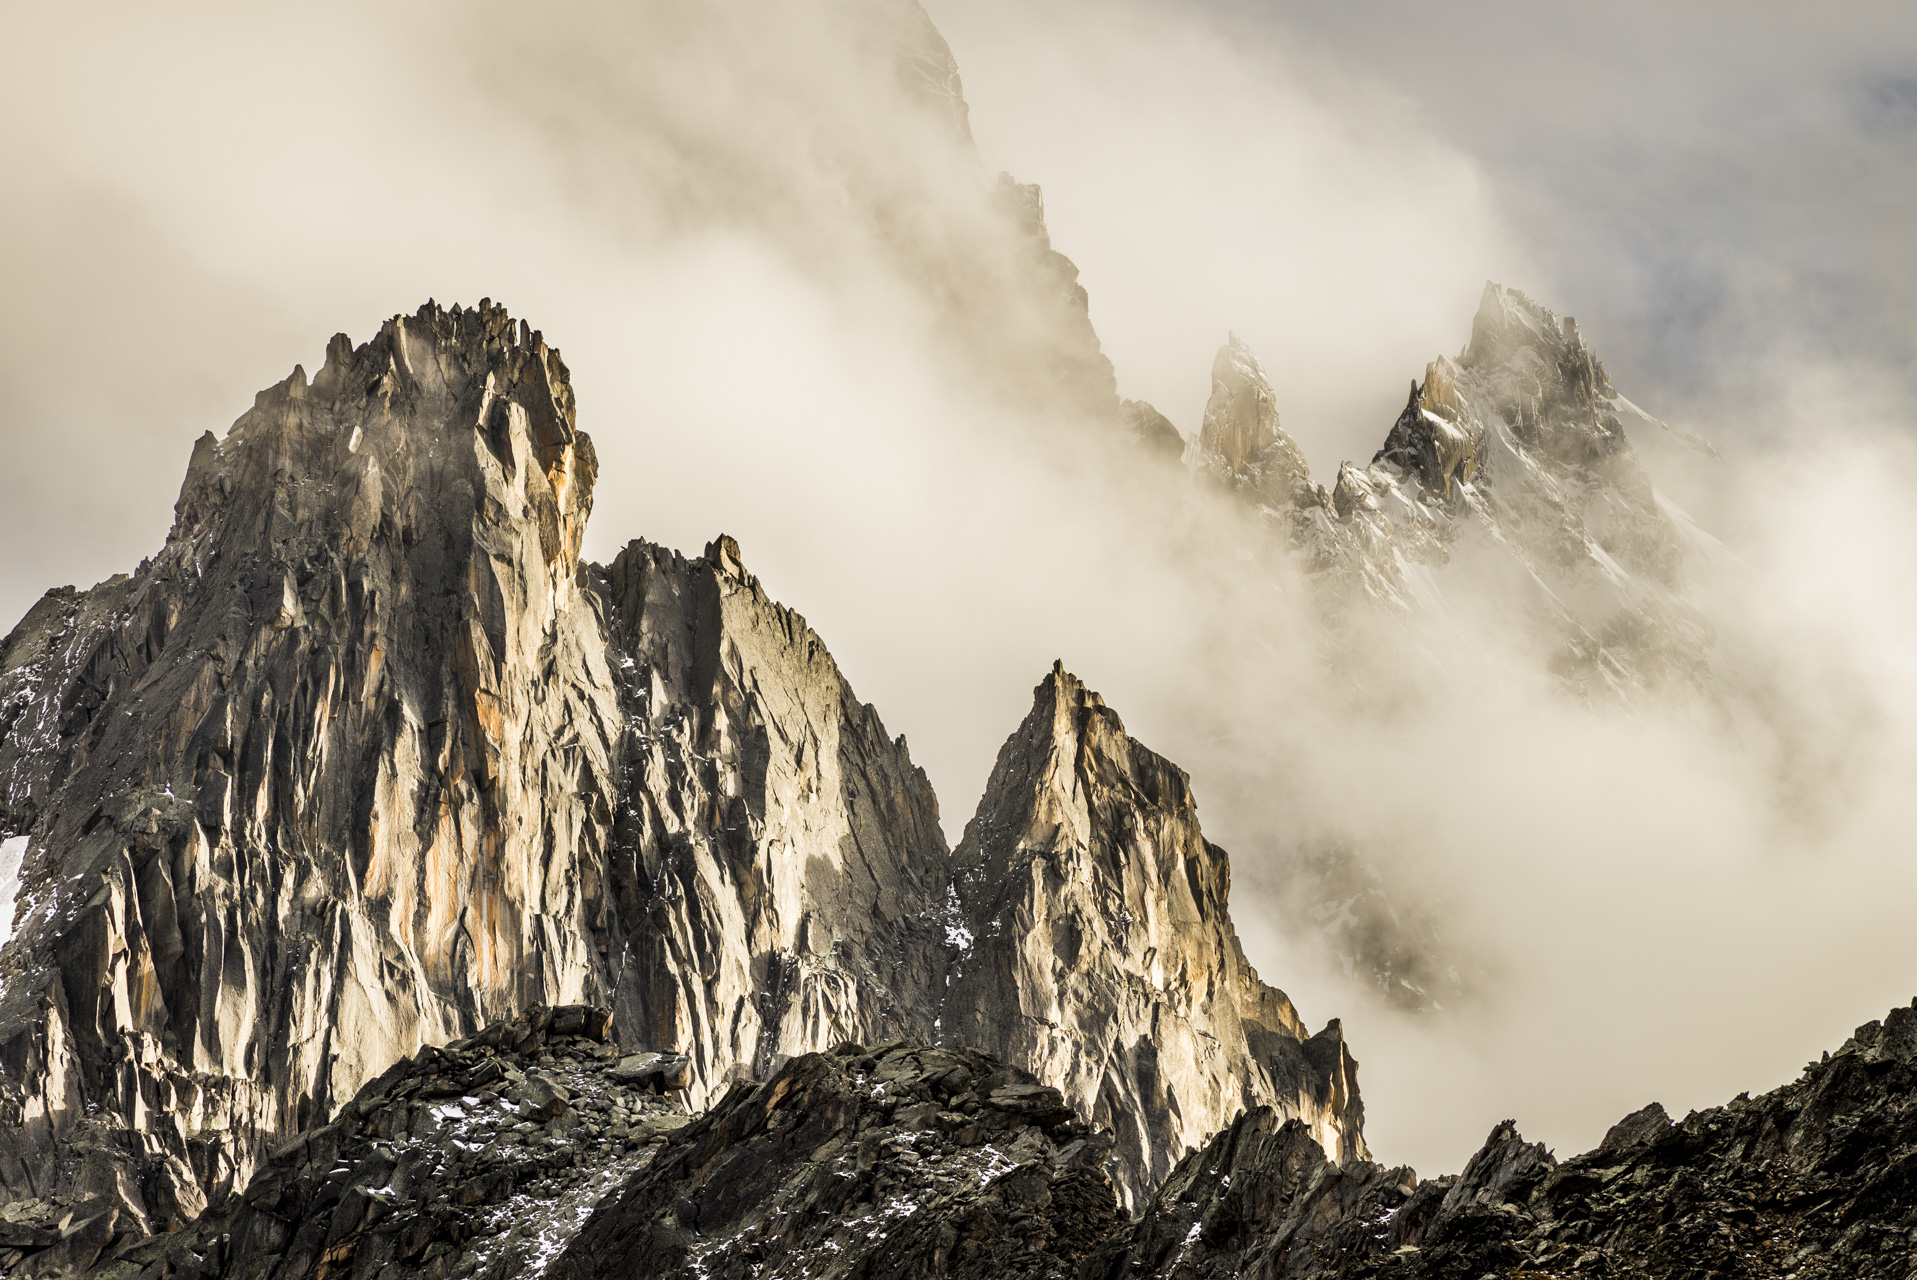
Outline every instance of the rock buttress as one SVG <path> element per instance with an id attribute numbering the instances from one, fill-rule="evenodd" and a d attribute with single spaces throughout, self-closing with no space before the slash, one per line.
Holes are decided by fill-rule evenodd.
<path id="1" fill-rule="evenodd" d="M 697 560 L 642 541 L 629 545 L 603 574 L 628 725 L 626 772 L 631 782 L 615 835 L 614 1004 L 623 1034 L 692 1055 L 695 1099 L 716 1099 L 733 1071 L 763 1078 L 788 1058 L 850 1040 L 929 1039 L 945 977 L 942 920 L 950 864 L 932 788 L 899 739 L 889 738 L 874 708 L 858 700 L 817 635 L 797 613 L 776 604 L 742 566 L 737 543 L 722 536 Z"/>
<path id="2" fill-rule="evenodd" d="M 1365 1155 L 1355 1067 L 1336 1022 L 1310 1037 L 1284 994 L 1262 983 L 1245 957 L 1228 912 L 1229 870 L 1225 852 L 1204 839 L 1184 772 L 1129 738 L 1115 712 L 1059 666 L 1037 687 L 1033 710 L 1002 749 L 980 805 L 955 853 L 955 935 L 962 940 L 943 1012 L 942 1036 L 1018 1063 L 1057 1088 L 1094 1123 L 1113 1130 L 1120 1187 L 1139 1203 L 1183 1155 L 1248 1107 L 1266 1105 L 1303 1120 L 1334 1160 Z"/>

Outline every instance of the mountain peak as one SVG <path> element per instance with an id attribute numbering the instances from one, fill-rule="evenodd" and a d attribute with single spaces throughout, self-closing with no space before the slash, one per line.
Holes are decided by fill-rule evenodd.
<path id="1" fill-rule="evenodd" d="M 1300 492 L 1309 488 L 1309 466 L 1302 452 L 1281 426 L 1275 396 L 1264 369 L 1249 347 L 1232 332 L 1218 352 L 1212 365 L 1211 388 L 1197 440 L 1204 467 L 1217 482 L 1275 508 L 1291 504 Z"/>
<path id="2" fill-rule="evenodd" d="M 1309 1038 L 1288 998 L 1261 982 L 1243 952 L 1229 915 L 1229 858 L 1201 835 L 1189 780 L 1182 770 L 1129 736 L 1115 711 L 1059 663 L 1035 689 L 1031 712 L 1001 750 L 983 798 L 952 858 L 965 947 L 956 958 L 942 1019 L 946 1036 L 1029 1066 L 1093 1121 L 1114 1130 L 1121 1188 L 1136 1204 L 1174 1161 L 1243 1108 L 1265 1103 L 1306 1120 L 1336 1160 L 1364 1152 L 1353 1063 L 1335 1026 Z"/>

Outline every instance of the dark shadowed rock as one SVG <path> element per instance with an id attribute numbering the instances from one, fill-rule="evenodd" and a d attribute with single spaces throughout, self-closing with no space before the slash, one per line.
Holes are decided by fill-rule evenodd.
<path id="1" fill-rule="evenodd" d="M 651 1160 L 667 1136 L 688 1122 L 680 1101 L 616 1079 L 608 1010 L 578 1007 L 534 1010 L 453 1045 L 426 1048 L 371 1080 L 333 1119 L 274 1151 L 242 1190 L 181 1231 L 140 1244 L 93 1272 L 104 1280 L 192 1280 L 219 1275 L 241 1280 L 291 1280 L 308 1277 L 457 1276 L 507 1280 L 538 1274 L 605 1191 Z"/>
<path id="2" fill-rule="evenodd" d="M 1745 1096 L 1673 1123 L 1656 1103 L 1619 1122 L 1595 1151 L 1561 1163 L 1501 1123 L 1460 1175 L 1419 1183 L 1411 1171 L 1358 1162 L 1331 1167 L 1301 1126 L 1259 1111 L 1242 1118 L 1178 1167 L 1138 1221 L 1115 1232 L 1085 1269 L 1084 1280 L 1230 1276 L 1293 1280 L 1452 1280 L 1483 1277 L 1738 1277 L 1753 1280 L 1907 1280 L 1917 1239 L 1917 1010 L 1917 1004 L 1863 1027 L 1836 1054 L 1808 1067 L 1798 1081 L 1755 1099 Z"/>
<path id="3" fill-rule="evenodd" d="M 898 1044 L 870 1049 L 849 1043 L 830 1054 L 795 1058 L 764 1084 L 738 1086 L 710 1112 L 671 1138 L 655 1159 L 602 1204 L 547 1273 L 556 1280 L 697 1277 L 707 1280 L 859 1277 L 866 1280 L 1073 1276 L 1084 1254 L 1118 1222 L 1113 1190 L 1103 1168 L 1110 1141 L 1078 1119 L 1057 1093 L 1026 1074 L 975 1052 Z"/>
<path id="4" fill-rule="evenodd" d="M 601 1278 L 1032 1277 L 1085 1280 L 1482 1280 L 1703 1277 L 1907 1280 L 1917 1207 L 1917 1003 L 1865 1027 L 1791 1086 L 1671 1121 L 1655 1104 L 1619 1122 L 1595 1151 L 1563 1162 L 1501 1122 L 1460 1174 L 1428 1180 L 1362 1159 L 1331 1160 L 1312 1126 L 1263 1106 L 1241 1115 L 1180 1161 L 1135 1221 L 1121 1217 L 1105 1167 L 1111 1135 L 1091 1130 L 1052 1087 L 976 1052 L 902 1043 L 794 1058 L 765 1084 L 742 1084 L 690 1125 L 669 1098 L 619 1084 L 602 1012 L 543 1010 L 445 1050 L 428 1049 L 375 1081 L 334 1121 L 276 1152 L 242 1192 L 177 1234 L 137 1245 L 97 1271 L 113 1280 L 315 1276 Z M 95 1217 L 55 1218 L 44 1206 L 14 1205 L 0 1219 L 10 1265 L 41 1274 L 66 1250 L 97 1251 L 112 1232 Z M 518 1109 L 541 1088 L 564 1088 L 571 1104 L 551 1120 L 520 1122 Z M 582 1036 L 556 1033 L 562 1012 L 580 1016 Z"/>

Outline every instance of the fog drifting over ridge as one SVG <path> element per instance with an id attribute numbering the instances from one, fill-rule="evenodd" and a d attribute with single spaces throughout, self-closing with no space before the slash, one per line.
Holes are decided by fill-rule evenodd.
<path id="1" fill-rule="evenodd" d="M 423 302 L 499 298 L 563 348 L 603 465 L 587 552 L 600 560 L 631 536 L 694 550 L 723 529 L 776 597 L 802 611 L 935 781 L 954 838 L 1041 671 L 1059 656 L 1123 714 L 1132 733 L 1191 772 L 1208 834 L 1234 854 L 1236 921 L 1256 962 L 1314 1024 L 1345 1017 L 1380 1158 L 1445 1172 L 1505 1116 L 1564 1153 L 1653 1096 L 1677 1112 L 1773 1083 L 1917 986 L 1901 932 L 1916 899 L 1917 692 L 1901 654 L 1917 620 L 1909 404 L 1896 369 L 1776 346 L 1714 352 L 1717 383 L 1761 371 L 1770 417 L 1762 440 L 1711 427 L 1727 458 L 1651 457 L 1652 472 L 1729 545 L 1691 566 L 1742 669 L 1796 718 L 1764 721 L 1706 705 L 1582 706 L 1564 700 L 1496 599 L 1433 620 L 1411 637 L 1446 675 L 1361 712 L 1323 680 L 1301 580 L 1234 568 L 1257 535 L 1081 448 L 1069 425 L 980 388 L 973 354 L 953 351 L 900 234 L 869 216 L 894 196 L 938 209 L 940 233 L 970 244 L 998 168 L 1047 187 L 1054 243 L 1079 264 L 1120 386 L 1195 430 L 1212 350 L 1234 328 L 1267 357 L 1287 423 L 1327 482 L 1340 456 L 1369 457 L 1426 360 L 1462 346 L 1481 280 L 1495 275 L 1577 315 L 1570 250 L 1512 213 L 1497 176 L 1352 45 L 1334 70 L 1253 43 L 1164 5 L 934 8 L 966 74 L 979 162 L 941 151 L 934 121 L 899 114 L 857 46 L 880 6 L 847 5 L 831 21 L 765 26 L 747 5 L 649 5 L 525 17 L 426 7 L 397 22 L 366 8 L 325 26 L 214 5 L 166 21 L 128 7 L 110 28 L 41 13 L 9 53 L 0 148 L 16 183 L 0 257 L 14 286 L 0 368 L 10 451 L 0 611 L 15 619 L 46 586 L 124 571 L 158 546 L 193 436 L 225 425 L 297 359 L 311 372 L 334 329 L 364 340 L 385 316 Z M 1413 1018 L 1381 1007 L 1275 909 L 1277 855 L 1326 834 L 1358 839 L 1395 880 L 1437 907 L 1488 979 L 1469 1004 Z M 1597 331 L 1590 338 L 1626 396 L 1672 417 Z M 1606 261 L 1635 265 L 1623 235 Z"/>

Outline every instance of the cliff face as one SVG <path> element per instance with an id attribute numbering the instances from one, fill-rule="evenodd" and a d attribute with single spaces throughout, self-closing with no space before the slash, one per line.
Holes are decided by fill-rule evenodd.
<path id="1" fill-rule="evenodd" d="M 246 1175 L 264 1145 L 321 1120 L 389 1062 L 540 1002 L 616 1003 L 619 1038 L 692 1055 L 691 1101 L 702 1103 L 725 1078 L 852 1036 L 930 1031 L 944 970 L 935 911 L 945 896 L 946 853 L 930 788 L 798 617 L 767 600 L 727 539 L 693 562 L 638 543 L 604 571 L 577 560 L 596 467 L 556 351 L 487 305 L 397 318 L 357 351 L 338 337 L 319 376 L 273 387 L 223 440 L 198 443 L 165 550 L 130 578 L 48 595 L 6 642 L 0 686 L 0 795 L 7 829 L 26 836 L 20 909 L 0 1000 L 0 1186 L 10 1198 L 110 1207 L 132 1235 L 184 1220 Z"/>
<path id="2" fill-rule="evenodd" d="M 592 925 L 600 909 L 619 717 L 593 604 L 579 584 L 577 556 L 596 466 L 557 353 L 498 308 L 397 317 L 357 351 L 339 336 L 310 386 L 300 371 L 262 396 L 225 439 L 197 444 L 165 549 L 130 578 L 46 599 L 6 642 L 0 792 L 11 827 L 29 836 L 19 926 L 6 954 L 0 1033 L 10 1123 L 0 1138 L 0 1183 L 13 1195 L 105 1196 L 138 1228 L 178 1221 L 249 1166 L 261 1142 L 319 1120 L 395 1057 L 535 1001 L 600 994 Z"/>
<path id="3" fill-rule="evenodd" d="M 1225 852 L 1204 840 L 1184 772 L 1129 738 L 1115 713 L 1059 666 L 1037 688 L 1033 710 L 1002 749 L 979 807 L 954 855 L 958 953 L 943 1014 L 942 1035 L 1026 1066 L 1097 1124 L 1113 1129 L 1122 1191 L 1140 1202 L 1180 1157 L 1248 1106 L 1268 1105 L 1303 1120 L 1335 1161 L 1365 1155 L 1355 1069 L 1336 1022 L 1310 1037 L 1284 994 L 1262 983 L 1244 956 L 1228 912 L 1229 870 Z"/>
<path id="4" fill-rule="evenodd" d="M 901 740 L 889 739 L 874 709 L 856 700 L 822 642 L 799 615 L 771 601 L 741 565 L 737 543 L 722 537 L 694 562 L 652 544 L 632 543 L 603 574 L 626 722 L 625 771 L 632 784 L 616 825 L 613 856 L 617 903 L 608 940 L 618 1021 L 638 1043 L 679 1048 L 694 1056 L 694 1100 L 715 1099 L 730 1072 L 764 1075 L 791 1056 L 853 1040 L 929 1037 L 945 975 L 941 920 L 949 863 L 935 796 Z"/>

